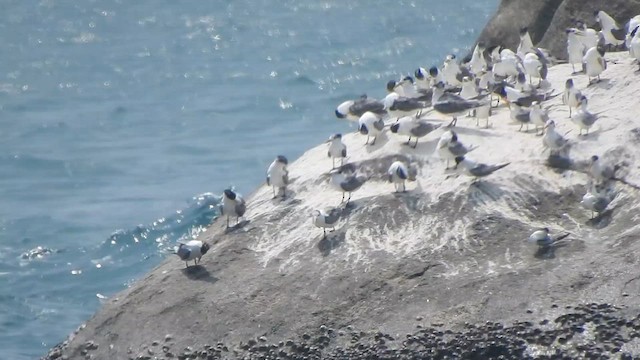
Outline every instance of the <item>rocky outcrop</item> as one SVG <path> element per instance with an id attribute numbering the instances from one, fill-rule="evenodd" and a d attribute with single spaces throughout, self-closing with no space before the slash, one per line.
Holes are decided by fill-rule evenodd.
<path id="1" fill-rule="evenodd" d="M 502 354 L 514 359 L 558 352 L 574 359 L 587 353 L 611 354 L 634 350 L 625 345 L 638 335 L 635 315 L 623 307 L 637 308 L 638 276 L 640 227 L 637 222 L 639 191 L 618 182 L 617 195 L 609 209 L 594 219 L 579 205 L 589 176 L 579 171 L 562 172 L 546 167 L 541 138 L 530 132 L 521 132 L 509 121 L 509 110 L 500 106 L 492 116 L 490 129 L 477 128 L 473 120 L 460 119 L 456 129 L 461 141 L 476 148 L 468 156 L 489 164 L 511 162 L 507 167 L 478 182 L 448 172 L 433 151 L 443 128 L 421 139 L 416 149 L 403 145 L 406 139 L 384 131 L 374 146 L 364 145 L 365 139 L 360 133 L 343 135 L 349 154 L 348 161 L 370 178 L 354 195 L 349 206 L 340 205 L 341 193 L 328 186 L 330 164 L 326 144 L 311 149 L 290 165 L 291 184 L 287 200 L 272 199 L 272 190 L 264 185 L 248 198 L 247 219 L 236 228 L 225 232 L 225 218 L 215 222 L 200 238 L 214 245 L 198 265 L 187 269 L 175 255 L 121 293 L 114 296 L 69 340 L 52 351 L 47 358 L 87 359 L 231 358 L 253 353 L 258 358 L 370 357 L 439 354 L 470 358 L 485 358 Z M 611 62 L 600 83 L 588 87 L 586 76 L 575 77 L 575 84 L 590 98 L 589 109 L 602 115 L 588 136 L 579 136 L 558 96 L 546 103 L 560 133 L 569 134 L 572 158 L 583 161 L 596 154 L 615 166 L 628 183 L 640 183 L 638 167 L 640 123 L 636 117 L 638 84 L 629 80 L 638 66 L 625 54 L 609 54 Z M 408 183 L 408 193 L 393 193 L 393 185 L 387 182 L 386 169 L 396 159 L 413 163 L 420 169 L 416 183 Z M 311 211 L 329 206 L 341 206 L 342 212 L 336 231 L 323 238 L 322 231 L 311 224 Z M 535 228 L 548 226 L 553 234 L 570 234 L 560 246 L 540 250 L 524 241 Z M 555 91 L 561 90 L 572 69 L 567 65 L 551 66 L 548 78 Z"/>
<path id="2" fill-rule="evenodd" d="M 560 59 L 566 59 L 566 28 L 575 26 L 575 21 L 580 20 L 589 26 L 599 30 L 599 25 L 595 22 L 594 12 L 603 9 L 623 25 L 633 16 L 640 14 L 640 0 L 632 0 L 590 1 L 574 0 L 551 0 L 537 1 L 515 0 L 502 0 L 498 10 L 480 34 L 478 41 L 483 41 L 489 44 L 499 44 L 512 49 L 516 48 L 519 40 L 517 31 L 522 27 L 528 27 L 534 44 L 540 47 L 548 49 L 552 55 Z"/>

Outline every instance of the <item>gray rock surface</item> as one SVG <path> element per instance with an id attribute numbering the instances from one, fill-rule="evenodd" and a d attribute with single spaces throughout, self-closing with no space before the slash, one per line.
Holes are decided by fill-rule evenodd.
<path id="1" fill-rule="evenodd" d="M 594 11 L 604 10 L 623 26 L 632 16 L 640 14 L 640 0 L 632 0 L 587 1 L 579 0 L 548 0 L 538 1 L 516 0 L 502 0 L 498 10 L 480 34 L 478 41 L 484 41 L 488 44 L 500 44 L 512 49 L 516 49 L 519 39 L 517 30 L 524 26 L 529 28 L 533 43 L 540 47 L 548 49 L 552 55 L 560 59 L 566 59 L 566 28 L 574 26 L 576 20 L 582 21 L 590 27 L 599 30 L 599 26 L 595 20 Z"/>
<path id="2" fill-rule="evenodd" d="M 350 151 L 349 162 L 370 178 L 344 209 L 336 230 L 326 238 L 311 224 L 310 213 L 315 208 L 339 204 L 341 193 L 328 186 L 330 163 L 325 144 L 311 149 L 290 165 L 291 184 L 287 200 L 272 199 L 271 189 L 264 185 L 248 198 L 247 220 L 231 231 L 225 231 L 223 219 L 217 220 L 200 238 L 213 244 L 199 266 L 187 268 L 175 255 L 109 301 L 67 341 L 49 352 L 48 359 L 70 359 L 237 358 L 250 353 L 261 359 L 282 351 L 286 358 L 342 357 L 371 358 L 371 351 L 392 357 L 407 356 L 426 357 L 432 343 L 448 351 L 466 351 L 466 358 L 485 358 L 506 352 L 508 358 L 528 358 L 557 351 L 572 358 L 595 352 L 605 354 L 636 353 L 640 317 L 628 309 L 638 309 L 640 231 L 638 189 L 617 183 L 618 195 L 608 210 L 593 220 L 579 205 L 588 179 L 583 170 L 562 172 L 546 167 L 539 136 L 519 131 L 509 122 L 509 111 L 501 106 L 491 118 L 491 129 L 477 129 L 473 120 L 461 119 L 456 129 L 462 141 L 478 147 L 468 155 L 487 163 L 512 162 L 509 166 L 476 183 L 443 172 L 444 163 L 432 154 L 443 128 L 423 139 L 415 150 L 403 144 L 407 139 L 384 132 L 374 146 L 366 146 L 360 133 L 342 136 Z M 558 96 L 546 104 L 563 134 L 571 129 L 572 157 L 580 161 L 596 153 L 616 166 L 629 183 L 640 183 L 638 162 L 640 137 L 636 96 L 640 86 L 630 80 L 637 67 L 626 54 L 616 54 L 599 84 L 588 86 L 586 77 L 575 78 L 575 83 L 590 99 L 590 109 L 607 114 L 586 137 L 579 136 Z M 394 194 L 385 171 L 397 159 L 416 164 L 419 169 L 417 182 L 407 184 L 408 193 Z M 524 241 L 536 227 L 549 226 L 554 234 L 569 234 L 562 246 L 540 250 Z M 549 78 L 554 89 L 561 89 L 572 69 L 567 64 L 550 67 Z"/>

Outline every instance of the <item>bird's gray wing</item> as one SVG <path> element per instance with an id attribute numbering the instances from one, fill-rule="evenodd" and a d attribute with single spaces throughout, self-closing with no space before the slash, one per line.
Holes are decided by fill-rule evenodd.
<path id="1" fill-rule="evenodd" d="M 384 121 L 381 119 L 377 120 L 379 121 L 374 122 L 374 126 L 378 131 L 382 131 L 384 128 Z"/>
<path id="2" fill-rule="evenodd" d="M 181 245 L 178 249 L 176 253 L 180 258 L 180 259 L 185 260 L 189 258 L 191 253 L 191 250 L 186 247 Z"/>
<path id="3" fill-rule="evenodd" d="M 510 164 L 508 163 L 504 163 L 506 164 L 495 165 L 479 164 L 473 168 L 469 170 L 470 174 L 477 177 L 481 177 L 486 176 Z"/>
<path id="4" fill-rule="evenodd" d="M 364 135 L 368 135 L 369 132 L 367 126 L 365 124 L 361 124 L 359 127 L 359 132 Z"/>
<path id="5" fill-rule="evenodd" d="M 342 157 L 346 157 L 347 155 L 347 151 L 345 147 L 342 151 L 342 154 L 341 152 Z"/>
<path id="6" fill-rule="evenodd" d="M 269 187 L 271 185 L 270 182 L 270 177 L 271 176 L 267 175 L 266 179 L 266 183 Z"/>
<path id="7" fill-rule="evenodd" d="M 528 111 L 518 111 L 515 116 L 516 120 L 523 123 L 527 123 L 530 122 L 530 112 Z"/>
<path id="8" fill-rule="evenodd" d="M 589 126 L 593 125 L 595 122 L 597 118 L 598 117 L 594 115 L 589 113 L 584 113 L 584 115 L 582 121 L 584 125 Z"/>
<path id="9" fill-rule="evenodd" d="M 599 213 L 603 212 L 609 204 L 610 202 L 611 201 L 607 198 L 603 196 L 599 196 L 594 203 L 593 207 L 594 211 L 595 211 Z"/>
<path id="10" fill-rule="evenodd" d="M 341 209 L 337 208 L 333 208 L 325 218 L 325 223 L 329 225 L 335 224 L 339 219 L 341 215 Z"/>
<path id="11" fill-rule="evenodd" d="M 284 185 L 289 184 L 289 180 L 288 171 L 285 171 L 283 175 L 283 183 L 286 184 Z"/>
<path id="12" fill-rule="evenodd" d="M 396 175 L 401 179 L 406 180 L 408 176 L 409 175 L 405 173 L 401 167 L 398 167 L 396 171 Z"/>
<path id="13" fill-rule="evenodd" d="M 342 189 L 346 192 L 350 192 L 354 191 L 358 189 L 363 185 L 366 180 L 366 178 L 359 176 L 358 177 L 354 176 L 350 176 L 341 183 L 340 184 Z"/>
<path id="14" fill-rule="evenodd" d="M 420 137 L 426 136 L 428 134 L 441 126 L 440 124 L 436 125 L 433 125 L 429 123 L 423 121 L 419 121 L 417 126 L 413 127 L 410 131 L 410 132 L 413 136 Z"/>
<path id="15" fill-rule="evenodd" d="M 384 113 L 384 104 L 380 101 L 369 99 L 362 99 L 355 101 L 353 105 L 349 107 L 349 112 L 357 116 L 360 116 L 366 112 L 369 111 L 377 114 Z"/>
<path id="16" fill-rule="evenodd" d="M 395 100 L 389 110 L 409 111 L 421 109 L 426 107 L 424 103 L 414 98 L 400 97 Z"/>
<path id="17" fill-rule="evenodd" d="M 246 204 L 244 200 L 245 199 L 240 199 L 236 201 L 235 210 L 236 213 L 238 217 L 242 217 L 246 211 Z"/>
<path id="18" fill-rule="evenodd" d="M 623 40 L 625 40 L 626 36 L 626 32 L 624 29 L 620 29 L 614 28 L 610 30 L 613 37 L 620 41 Z"/>
<path id="19" fill-rule="evenodd" d="M 455 156 L 464 156 L 468 151 L 468 150 L 462 143 L 458 142 L 452 142 L 454 143 L 449 143 L 448 148 L 449 151 Z"/>

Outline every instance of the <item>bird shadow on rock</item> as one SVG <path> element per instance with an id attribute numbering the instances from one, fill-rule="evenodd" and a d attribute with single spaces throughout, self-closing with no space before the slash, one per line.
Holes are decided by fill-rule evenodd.
<path id="1" fill-rule="evenodd" d="M 613 87 L 613 85 L 610 79 L 605 78 L 601 78 L 601 79 L 595 82 L 590 83 L 588 86 L 589 87 L 596 87 L 598 88 L 607 90 Z"/>
<path id="2" fill-rule="evenodd" d="M 421 194 L 415 191 L 408 190 L 403 192 L 391 192 L 392 196 L 401 201 L 404 202 L 407 208 L 413 211 L 417 211 L 419 209 L 418 204 L 420 200 Z"/>
<path id="3" fill-rule="evenodd" d="M 284 204 L 289 206 L 290 205 L 296 205 L 301 204 L 302 200 L 295 198 L 296 192 L 288 190 L 284 197 L 280 196 L 271 199 L 271 203 L 274 204 Z"/>
<path id="4" fill-rule="evenodd" d="M 595 130 L 585 134 L 579 135 L 578 133 L 577 138 L 578 139 L 585 141 L 597 141 L 602 131 L 601 129 L 597 129 Z"/>
<path id="5" fill-rule="evenodd" d="M 225 229 L 224 233 L 227 234 L 233 233 L 242 228 L 250 223 L 250 220 L 244 220 L 236 224 Z"/>
<path id="6" fill-rule="evenodd" d="M 567 246 L 567 243 L 564 242 L 562 243 L 555 244 L 548 246 L 539 247 L 534 255 L 535 259 L 545 260 L 554 259 L 555 255 L 556 249 L 561 248 Z"/>
<path id="7" fill-rule="evenodd" d="M 318 242 L 317 247 L 323 257 L 329 256 L 332 252 L 334 250 L 341 246 L 345 242 L 346 234 L 341 228 L 337 230 L 332 232 L 327 233 L 327 235 L 322 237 L 320 241 Z"/>
<path id="8" fill-rule="evenodd" d="M 613 213 L 616 208 L 612 208 L 600 213 L 595 217 L 587 220 L 585 224 L 596 229 L 602 229 L 608 226 L 611 222 L 613 217 Z"/>
<path id="9" fill-rule="evenodd" d="M 406 142 L 402 142 L 401 153 L 406 153 L 413 154 L 418 151 L 421 153 L 431 153 L 435 151 L 437 144 L 439 140 L 439 137 L 437 138 L 426 141 L 424 139 L 420 139 L 417 144 L 417 145 L 414 149 L 413 145 L 416 139 L 411 139 L 411 144 L 407 144 Z"/>
<path id="10" fill-rule="evenodd" d="M 389 142 L 389 138 L 386 132 L 382 132 L 376 136 L 375 142 L 372 146 L 371 143 L 367 144 L 364 145 L 364 147 L 368 154 L 376 151 L 383 147 Z"/>
<path id="11" fill-rule="evenodd" d="M 211 283 L 215 283 L 219 279 L 212 276 L 208 270 L 204 266 L 200 265 L 192 265 L 181 270 L 189 279 L 194 280 L 203 281 Z"/>
<path id="12" fill-rule="evenodd" d="M 499 137 L 500 135 L 490 131 L 488 131 L 485 129 L 480 129 L 472 127 L 453 127 L 448 130 L 453 130 L 456 134 L 463 135 L 470 135 L 482 137 Z"/>
<path id="13" fill-rule="evenodd" d="M 488 198 L 493 201 L 497 201 L 505 192 L 500 185 L 491 182 L 486 180 L 478 180 L 473 182 L 469 184 L 468 200 L 473 201 L 475 203 L 485 203 Z"/>

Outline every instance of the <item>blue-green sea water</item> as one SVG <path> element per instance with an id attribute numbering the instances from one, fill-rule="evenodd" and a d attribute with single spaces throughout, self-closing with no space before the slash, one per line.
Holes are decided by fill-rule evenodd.
<path id="1" fill-rule="evenodd" d="M 379 98 L 385 95 L 385 82 L 413 72 L 415 68 L 439 64 L 447 53 L 465 54 L 497 7 L 498 0 L 419 1 L 343 0 L 214 0 L 210 1 L 116 0 L 3 0 L 0 21 L 0 359 L 37 359 L 91 316 L 101 306 L 101 299 L 122 290 L 166 257 L 178 240 L 195 236 L 216 217 L 216 204 L 223 189 L 230 185 L 247 195 L 264 181 L 266 167 L 278 153 L 294 159 L 335 132 L 356 130 L 333 116 L 336 104 L 364 93 Z"/>

